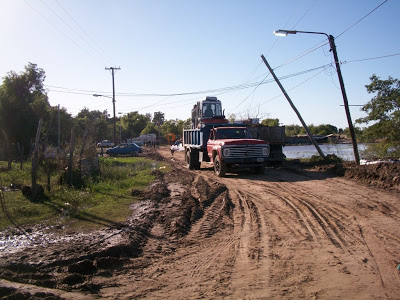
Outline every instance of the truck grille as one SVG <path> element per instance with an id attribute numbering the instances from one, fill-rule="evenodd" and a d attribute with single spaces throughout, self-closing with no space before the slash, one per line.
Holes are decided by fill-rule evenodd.
<path id="1" fill-rule="evenodd" d="M 231 146 L 223 147 L 223 149 L 229 149 L 229 155 L 223 157 L 230 158 L 235 158 L 254 157 L 262 157 L 269 156 L 269 150 L 267 155 L 263 155 L 263 148 L 269 148 L 269 145 L 263 144 L 265 145 L 245 145 Z"/>

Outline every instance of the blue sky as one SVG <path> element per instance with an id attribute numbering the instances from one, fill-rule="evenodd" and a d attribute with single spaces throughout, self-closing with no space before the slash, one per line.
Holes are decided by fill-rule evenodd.
<path id="1" fill-rule="evenodd" d="M 167 119 L 187 119 L 195 102 L 207 96 L 217 96 L 222 102 L 226 115 L 234 114 L 239 117 L 278 118 L 283 125 L 301 124 L 259 56 L 264 55 L 279 77 L 288 77 L 281 82 L 308 125 L 332 124 L 340 128 L 348 127 L 336 70 L 332 67 L 333 57 L 327 44 L 297 59 L 292 60 L 328 40 L 323 35 L 301 34 L 278 37 L 273 35 L 273 30 L 282 29 L 323 32 L 334 35 L 346 89 L 350 104 L 365 104 L 373 96 L 366 92 L 365 85 L 370 83 L 369 78 L 373 73 L 385 80 L 388 76 L 400 78 L 399 0 L 389 0 L 369 15 L 365 16 L 385 0 L 340 0 L 336 1 L 320 0 L 241 1 L 235 0 L 206 1 L 162 0 L 109 0 L 0 0 L 0 77 L 2 78 L 10 71 L 22 72 L 30 61 L 45 71 L 50 104 L 54 106 L 59 104 L 75 116 L 82 108 L 112 112 L 111 98 L 94 98 L 93 93 L 112 96 L 112 77 L 105 67 L 121 67 L 115 74 L 116 100 L 116 111 L 121 114 L 133 111 L 144 113 L 164 112 Z M 355 106 L 350 108 L 353 121 L 365 115 Z M 241 85 L 251 86 L 243 89 L 220 89 Z M 290 76 L 315 68 L 320 68 L 297 76 Z M 371 59 L 392 54 L 398 55 L 377 59 Z"/>

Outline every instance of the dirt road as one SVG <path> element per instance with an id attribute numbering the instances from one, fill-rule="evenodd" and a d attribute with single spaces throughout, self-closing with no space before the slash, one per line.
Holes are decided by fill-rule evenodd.
<path id="1" fill-rule="evenodd" d="M 133 216 L 124 226 L 117 243 L 107 242 L 108 251 L 104 251 L 105 243 L 85 248 L 85 253 L 71 250 L 77 246 L 48 245 L 48 254 L 57 251 L 58 260 L 44 262 L 35 249 L 20 262 L 20 271 L 9 267 L 17 258 L 16 254 L 1 256 L 1 279 L 44 285 L 38 274 L 51 273 L 54 278 L 51 293 L 61 298 L 60 289 L 77 292 L 75 296 L 117 299 L 213 299 L 217 298 L 236 299 L 400 299 L 400 272 L 397 268 L 400 263 L 400 194 L 369 187 L 341 177 L 334 177 L 322 172 L 285 167 L 267 169 L 263 176 L 250 173 L 229 174 L 224 178 L 216 177 L 211 167 L 204 164 L 200 171 L 189 171 L 185 168 L 182 153 L 171 154 L 166 148 L 158 150 L 172 165 L 174 170 L 166 175 L 158 174 L 158 182 L 143 194 L 144 201 L 133 207 Z M 72 275 L 81 276 L 79 280 L 71 280 Z"/>

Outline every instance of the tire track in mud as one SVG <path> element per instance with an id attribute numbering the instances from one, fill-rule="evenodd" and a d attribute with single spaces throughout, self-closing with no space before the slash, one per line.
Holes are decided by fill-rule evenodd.
<path id="1" fill-rule="evenodd" d="M 264 185 L 261 188 L 267 193 L 274 196 L 282 201 L 287 205 L 293 209 L 297 216 L 299 223 L 305 227 L 314 241 L 319 242 L 325 236 L 336 248 L 345 249 L 347 245 L 347 241 L 343 238 L 341 233 L 343 226 L 338 225 L 338 220 L 349 219 L 348 215 L 339 213 L 336 217 L 334 215 L 337 211 L 333 211 L 329 212 L 321 206 L 317 206 L 316 203 L 321 201 L 321 197 L 309 193 L 301 192 L 296 188 L 296 192 L 294 189 L 290 190 L 281 183 L 274 183 L 272 187 Z M 302 196 L 294 196 L 295 194 L 300 195 Z M 333 218 L 334 222 L 331 221 Z"/>
<path id="2" fill-rule="evenodd" d="M 227 186 L 235 207 L 233 211 L 234 223 L 234 233 L 238 242 L 244 234 L 251 218 L 250 211 L 256 206 L 261 224 L 261 241 L 264 245 L 258 263 L 246 256 L 246 252 L 235 254 L 230 287 L 234 291 L 229 295 L 233 298 L 246 298 L 245 290 L 255 298 L 259 297 L 254 288 L 260 280 L 264 280 L 264 293 L 260 298 L 339 298 L 345 295 L 351 297 L 363 295 L 371 298 L 391 298 L 378 286 L 383 286 L 380 277 L 386 282 L 386 288 L 390 285 L 385 277 L 378 274 L 382 273 L 387 275 L 394 270 L 382 268 L 382 261 L 386 259 L 398 265 L 400 258 L 395 250 L 398 236 L 395 230 L 389 228 L 399 215 L 392 197 L 390 202 L 384 202 L 374 198 L 373 194 L 354 183 L 339 179 L 322 177 L 309 172 L 307 177 L 302 173 L 296 177 L 284 170 L 272 170 L 272 174 L 268 174 L 252 179 L 253 175 L 235 175 L 220 179 L 215 177 L 212 172 L 203 169 L 202 174 L 223 183 Z M 245 262 L 242 258 L 247 259 L 249 269 L 243 279 L 237 271 L 239 264 Z M 269 268 L 265 273 L 270 274 L 257 277 L 254 267 Z M 360 217 L 360 226 L 363 230 L 364 238 L 360 235 L 358 226 L 354 223 L 353 216 Z M 385 256 L 375 259 L 377 252 Z M 387 245 L 391 250 L 378 249 Z M 370 219 L 372 211 L 374 219 L 371 224 Z M 391 284 L 398 285 L 393 278 Z M 387 222 L 383 227 L 380 220 Z M 377 229 L 383 229 L 383 233 L 379 233 Z M 243 287 L 247 282 L 248 288 Z"/>
<path id="3" fill-rule="evenodd" d="M 230 286 L 233 298 L 245 298 L 249 293 L 255 297 L 265 297 L 269 294 L 271 267 L 271 262 L 268 258 L 273 257 L 272 250 L 272 242 L 271 237 L 274 230 L 269 221 L 266 217 L 267 213 L 264 207 L 261 205 L 257 196 L 238 186 L 234 187 L 230 186 L 230 192 L 232 196 L 232 201 L 235 205 L 234 216 L 234 224 L 236 239 L 237 237 L 235 256 L 235 262 L 232 271 L 233 274 Z"/>
<path id="4" fill-rule="evenodd" d="M 299 197 L 291 195 L 291 192 L 281 186 L 281 184 L 277 184 L 279 187 L 279 191 L 281 195 L 283 190 L 285 192 L 285 196 L 279 196 L 280 199 L 302 213 L 305 217 L 307 214 L 306 220 L 315 231 L 317 235 L 321 228 L 325 235 L 331 242 L 334 245 L 339 248 L 344 249 L 346 245 L 346 242 L 341 236 L 338 229 L 338 226 L 329 221 L 329 218 L 325 216 L 323 212 L 313 204 L 312 199 L 307 199 L 304 197 Z M 265 188 L 267 192 L 278 196 L 276 192 L 269 189 L 270 188 Z M 318 197 L 313 198 L 317 199 Z"/>
<path id="5" fill-rule="evenodd" d="M 364 245 L 370 257 L 370 260 L 375 262 L 375 268 L 380 275 L 379 265 L 367 240 L 364 236 L 362 228 L 357 218 L 370 218 L 373 210 L 391 223 L 397 223 L 399 211 L 393 205 L 384 202 L 384 198 L 380 200 L 373 200 L 374 206 L 369 206 L 368 211 L 361 211 L 358 204 L 360 201 L 371 202 L 372 200 L 364 195 L 353 195 L 350 198 L 346 192 L 340 193 L 353 200 L 356 206 L 346 206 L 334 199 L 337 197 L 326 198 L 311 192 L 297 185 L 295 189 L 305 195 L 300 199 L 304 204 L 312 206 L 315 210 L 319 212 L 328 225 L 343 244 L 342 248 L 348 251 L 350 255 L 355 254 L 350 245 L 362 243 Z M 375 240 L 373 246 L 384 249 L 387 255 L 394 265 L 399 261 L 398 253 L 393 253 L 386 249 L 400 248 L 400 238 L 381 229 L 374 225 L 369 227 L 369 230 L 373 232 L 372 236 Z M 288 193 L 293 192 L 280 184 L 280 185 Z M 335 184 L 335 189 L 340 183 L 339 179 Z M 386 243 L 390 243 L 390 247 L 387 247 Z M 376 245 L 382 244 L 381 248 Z M 310 201 L 303 199 L 311 199 Z"/>
<path id="6" fill-rule="evenodd" d="M 307 215 L 307 220 L 315 230 L 318 235 L 320 241 L 324 237 L 338 249 L 348 253 L 347 257 L 341 252 L 333 252 L 335 257 L 339 259 L 338 263 L 348 265 L 354 269 L 354 264 L 359 265 L 362 256 L 363 265 L 368 262 L 370 273 L 375 274 L 379 279 L 380 284 L 385 288 L 385 280 L 381 270 L 382 258 L 376 258 L 373 249 L 374 247 L 376 252 L 377 241 L 374 233 L 368 242 L 359 223 L 353 221 L 356 220 L 355 214 L 360 215 L 353 207 L 346 207 L 328 198 L 318 195 L 296 185 L 289 188 L 283 183 L 275 183 L 271 186 L 259 185 L 267 193 L 273 195 L 285 202 L 289 206 L 293 207 Z M 383 249 L 385 242 L 390 241 L 391 246 L 388 248 L 393 249 L 393 243 L 398 250 L 400 239 L 391 234 L 381 231 L 382 236 L 380 237 Z M 386 261 L 391 261 L 393 265 L 398 264 L 398 254 L 385 250 Z M 342 272 L 352 274 L 345 265 Z M 373 227 L 375 231 L 380 232 L 374 226 Z M 364 245 L 360 248 L 359 244 Z M 387 214 L 384 210 L 382 213 Z"/>

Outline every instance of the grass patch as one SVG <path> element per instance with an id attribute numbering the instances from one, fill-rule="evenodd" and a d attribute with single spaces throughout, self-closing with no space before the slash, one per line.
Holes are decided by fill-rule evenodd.
<path id="1" fill-rule="evenodd" d="M 130 195 L 133 189 L 145 189 L 154 179 L 150 171 L 157 169 L 166 170 L 162 164 L 140 157 L 128 157 L 110 158 L 100 158 L 100 172 L 97 176 L 84 179 L 84 185 L 79 188 L 59 184 L 60 173 L 55 172 L 51 176 L 51 192 L 46 191 L 44 198 L 37 202 L 33 202 L 23 196 L 20 188 L 25 185 L 30 185 L 31 177 L 30 173 L 31 167 L 30 163 L 24 163 L 22 171 L 19 164 L 13 164 L 11 171 L 6 171 L 7 162 L 0 162 L 0 185 L 4 187 L 3 196 L 8 216 L 1 209 L 0 214 L 0 230 L 13 226 L 10 217 L 16 225 L 32 225 L 42 223 L 49 225 L 61 224 L 71 228 L 78 228 L 82 230 L 90 230 L 123 222 L 131 214 L 129 206 L 138 199 Z M 41 170 L 38 177 L 38 183 L 47 186 L 47 180 L 45 172 Z"/>

